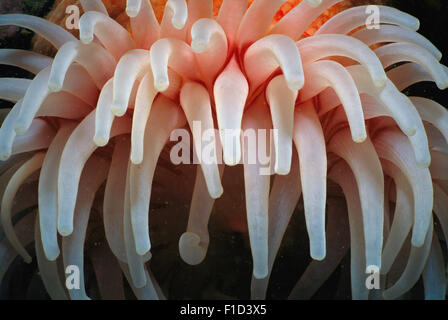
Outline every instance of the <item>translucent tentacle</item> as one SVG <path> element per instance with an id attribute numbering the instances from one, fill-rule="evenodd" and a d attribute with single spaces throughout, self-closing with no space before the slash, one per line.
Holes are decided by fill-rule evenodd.
<path id="1" fill-rule="evenodd" d="M 113 76 L 112 72 L 115 68 L 116 64 L 115 60 L 109 52 L 101 46 L 95 43 L 91 43 L 86 45 L 79 41 L 71 41 L 64 44 L 58 51 L 55 57 L 51 68 L 51 72 L 48 81 L 48 85 L 51 91 L 56 92 L 62 90 L 65 78 L 70 66 L 74 62 L 76 62 L 85 68 L 94 81 L 97 87 L 101 89 L 109 78 Z"/>
<path id="2" fill-rule="evenodd" d="M 283 34 L 293 39 L 294 40 L 298 40 L 306 30 L 311 23 L 317 18 L 326 10 L 335 4 L 343 0 L 322 0 L 318 6 L 310 6 L 310 1 L 302 1 L 283 17 L 279 22 L 274 25 L 270 31 L 271 34 Z"/>
<path id="3" fill-rule="evenodd" d="M 266 90 L 266 98 L 270 107 L 271 114 L 274 130 L 277 130 L 277 136 L 274 143 L 276 157 L 275 168 L 275 172 L 278 174 L 285 175 L 289 173 L 291 167 L 292 151 L 292 144 L 294 121 L 294 110 L 298 92 L 297 90 L 290 90 L 287 85 L 285 77 L 281 75 L 271 80 Z"/>
<path id="4" fill-rule="evenodd" d="M 179 240 L 179 252 L 182 260 L 191 265 L 199 265 L 205 258 L 209 243 L 209 239 L 208 224 L 215 200 L 209 194 L 203 173 L 201 169 L 197 166 L 196 178 L 190 208 L 188 223 L 186 232 L 182 234 Z M 224 170 L 224 165 L 219 166 L 221 178 Z"/>
<path id="5" fill-rule="evenodd" d="M 149 232 L 149 208 L 154 174 L 159 157 L 173 130 L 185 126 L 185 119 L 180 109 L 176 104 L 161 95 L 154 103 L 145 132 L 143 163 L 139 165 L 132 164 L 130 168 L 130 220 L 135 242 L 136 251 L 139 255 L 143 255 L 149 251 L 151 247 Z"/>
<path id="6" fill-rule="evenodd" d="M 107 179 L 104 196 L 103 213 L 105 236 L 112 252 L 121 262 L 126 262 L 127 260 L 124 244 L 123 225 L 124 202 L 125 196 L 125 189 L 130 150 L 130 141 L 129 137 L 124 136 L 116 138 L 116 144 L 113 152 L 111 165 Z"/>
<path id="7" fill-rule="evenodd" d="M 268 174 L 270 173 L 269 168 L 263 168 L 262 165 L 266 165 L 260 158 L 261 149 L 265 147 L 266 157 L 271 155 L 269 140 L 269 133 L 263 132 L 258 135 L 258 129 L 270 130 L 271 126 L 267 105 L 263 98 L 259 98 L 245 115 L 243 119 L 243 126 L 244 134 L 249 134 L 243 141 L 244 163 L 244 173 L 247 217 L 249 229 L 249 236 L 252 250 L 253 264 L 253 277 L 257 279 L 262 279 L 267 277 L 269 273 L 268 248 L 268 217 L 269 195 L 270 178 Z M 251 140 L 250 131 L 254 135 Z M 254 155 L 257 159 L 252 159 Z M 268 169 L 267 173 L 264 169 Z"/>
<path id="8" fill-rule="evenodd" d="M 74 217 L 74 227 L 73 232 L 68 236 L 63 238 L 62 243 L 62 251 L 65 271 L 68 266 L 77 266 L 79 271 L 79 288 L 67 289 L 72 300 L 90 300 L 85 291 L 84 268 L 84 245 L 89 218 L 96 192 L 102 184 L 106 178 L 109 165 L 107 161 L 99 157 L 93 156 L 87 162 L 83 170 L 79 185 L 79 191 L 77 195 L 76 205 Z"/>
<path id="9" fill-rule="evenodd" d="M 13 25 L 29 29 L 33 31 L 41 36 L 47 40 L 58 49 L 65 43 L 69 41 L 75 41 L 76 39 L 73 35 L 61 27 L 46 20 L 45 19 L 29 15 L 21 14 L 4 14 L 0 16 L 0 26 L 4 26 Z"/>
<path id="10" fill-rule="evenodd" d="M 37 153 L 30 159 L 23 164 L 14 174 L 9 181 L 2 198 L 1 207 L 1 223 L 6 236 L 11 243 L 11 244 L 22 257 L 26 263 L 31 263 L 32 259 L 18 238 L 11 221 L 12 207 L 14 199 L 21 185 L 35 172 L 41 168 L 46 153 Z"/>
<path id="11" fill-rule="evenodd" d="M 429 169 L 418 167 L 416 162 L 412 160 L 412 149 L 408 141 L 405 136 L 395 129 L 389 129 L 381 132 L 376 136 L 374 142 L 378 155 L 382 158 L 388 160 L 401 169 L 406 176 L 412 187 L 414 199 L 414 224 L 412 238 L 412 244 L 418 247 L 422 246 L 429 227 L 433 204 L 433 191 L 431 178 Z"/>
<path id="12" fill-rule="evenodd" d="M 160 38 L 160 27 L 154 12 L 153 8 L 150 1 L 134 0 L 128 0 L 127 5 L 126 12 L 131 18 L 131 27 L 133 36 L 136 43 L 137 47 L 148 50 L 155 41 Z"/>
<path id="13" fill-rule="evenodd" d="M 400 278 L 395 282 L 393 286 L 389 288 L 383 293 L 383 297 L 388 300 L 395 299 L 399 297 L 408 291 L 413 287 L 420 277 L 425 267 L 431 248 L 432 241 L 433 237 L 433 220 L 431 215 L 429 229 L 426 234 L 424 242 L 421 247 L 416 247 L 412 246 L 407 265 Z"/>
<path id="14" fill-rule="evenodd" d="M 287 227 L 301 195 L 300 173 L 297 153 L 293 153 L 292 165 L 290 173 L 285 176 L 275 176 L 269 199 L 269 220 L 268 253 L 269 273 L 267 277 L 259 280 L 252 276 L 251 289 L 251 298 L 255 300 L 260 299 L 265 299 L 270 277 L 277 254 Z"/>
<path id="15" fill-rule="evenodd" d="M 60 253 L 57 236 L 57 186 L 58 170 L 63 149 L 69 137 L 75 128 L 77 123 L 65 123 L 59 130 L 56 136 L 47 151 L 42 167 L 39 178 L 38 196 L 39 202 L 39 208 L 40 212 L 39 217 L 42 245 L 46 258 L 51 261 L 56 260 Z"/>
<path id="16" fill-rule="evenodd" d="M 52 300 L 67 300 L 67 296 L 63 285 L 59 275 L 57 262 L 47 260 L 44 251 L 42 244 L 41 235 L 38 216 L 35 220 L 36 220 L 34 231 L 35 243 L 36 257 L 38 265 L 39 271 L 40 276 L 44 284 L 45 288 Z"/>
<path id="17" fill-rule="evenodd" d="M 61 157 L 58 178 L 58 230 L 61 235 L 66 236 L 70 235 L 73 231 L 73 220 L 77 194 L 79 189 L 78 185 L 82 170 L 87 160 L 98 147 L 93 143 L 95 115 L 95 111 L 92 111 L 78 126 L 74 131 L 68 140 Z M 130 132 L 131 127 L 129 119 L 123 118 L 118 118 L 113 124 L 111 132 L 112 137 Z"/>
<path id="18" fill-rule="evenodd" d="M 294 117 L 294 141 L 298 152 L 300 164 L 300 174 L 303 192 L 305 216 L 310 243 L 310 254 L 313 259 L 318 260 L 323 260 L 326 255 L 325 222 L 326 196 L 327 182 L 327 160 L 325 143 L 325 139 L 319 119 L 312 103 L 309 102 L 299 106 L 296 110 Z"/>
<path id="19" fill-rule="evenodd" d="M 223 191 L 218 168 L 217 147 L 214 130 L 214 126 L 210 101 L 210 97 L 205 88 L 199 84 L 190 82 L 184 85 L 181 92 L 180 101 L 190 127 L 193 133 L 194 149 L 200 162 L 211 198 L 218 198 L 222 195 Z M 206 132 L 208 139 L 206 144 L 210 149 L 208 155 L 203 147 L 203 133 Z"/>
<path id="20" fill-rule="evenodd" d="M 365 13 L 368 6 L 358 6 L 346 10 L 336 15 L 327 21 L 317 32 L 317 34 L 346 34 L 355 29 L 366 24 L 366 15 Z M 386 6 L 376 6 L 379 10 L 379 15 L 380 19 L 379 23 L 396 25 L 410 29 L 414 31 L 419 29 L 420 24 L 418 19 L 397 9 Z"/>
<path id="21" fill-rule="evenodd" d="M 249 86 L 245 77 L 239 67 L 235 57 L 234 56 L 224 70 L 216 80 L 214 87 L 214 95 L 218 126 L 220 130 L 220 136 L 223 147 L 223 158 L 226 165 L 232 166 L 240 163 L 241 157 L 241 142 L 240 138 L 241 132 L 241 124 L 244 110 L 249 92 Z"/>
<path id="22" fill-rule="evenodd" d="M 383 242 L 383 237 L 384 185 L 384 179 L 381 164 L 371 141 L 368 137 L 365 142 L 356 144 L 351 140 L 347 130 L 342 130 L 333 136 L 328 149 L 343 158 L 349 165 L 355 177 L 357 182 L 362 210 L 365 243 L 366 265 L 381 268 L 381 254 Z"/>
<path id="23" fill-rule="evenodd" d="M 83 43 L 88 44 L 93 42 L 95 35 L 98 39 L 117 61 L 118 61 L 123 54 L 135 48 L 135 44 L 128 31 L 117 22 L 103 13 L 92 11 L 84 13 L 79 22 L 80 32 L 80 38 Z"/>
<path id="24" fill-rule="evenodd" d="M 30 51 L 25 50 L 13 49 L 0 49 L 0 64 L 4 64 L 21 68 L 34 74 L 38 73 L 52 64 L 53 59 L 49 57 Z"/>
<path id="25" fill-rule="evenodd" d="M 286 79 L 288 86 L 291 90 L 300 90 L 305 83 L 300 53 L 295 43 L 289 38 L 283 35 L 270 35 L 259 40 L 249 47 L 244 57 L 244 66 L 250 85 L 252 91 L 256 90 L 274 71 L 280 67 Z"/>
<path id="26" fill-rule="evenodd" d="M 425 300 L 445 300 L 446 294 L 446 276 L 445 263 L 441 246 L 436 234 L 434 234 L 432 241 L 431 249 L 425 268 L 423 272 L 423 281 L 425 292 Z"/>

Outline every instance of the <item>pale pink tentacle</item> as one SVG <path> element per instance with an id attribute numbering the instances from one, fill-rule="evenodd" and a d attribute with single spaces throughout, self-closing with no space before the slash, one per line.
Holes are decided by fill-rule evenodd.
<path id="1" fill-rule="evenodd" d="M 249 47 L 244 56 L 244 67 L 250 84 L 251 92 L 255 91 L 273 72 L 280 67 L 284 75 L 291 90 L 300 90 L 303 86 L 305 81 L 303 72 L 301 56 L 296 44 L 289 38 L 283 35 L 270 35 L 259 40 Z"/>
<path id="2" fill-rule="evenodd" d="M 384 217 L 383 213 L 384 209 L 384 195 L 384 179 L 381 164 L 372 143 L 368 137 L 363 143 L 355 144 L 350 138 L 348 130 L 342 130 L 333 136 L 329 145 L 328 149 L 343 158 L 349 165 L 355 177 L 358 186 L 362 210 L 364 226 L 366 265 L 381 267 L 381 253 L 383 242 L 383 223 Z"/>
<path id="3" fill-rule="evenodd" d="M 39 217 L 42 245 L 46 258 L 51 261 L 56 260 L 60 253 L 57 236 L 57 186 L 58 170 L 63 149 L 69 137 L 75 128 L 77 124 L 73 122 L 67 122 L 59 129 L 57 134 L 47 151 L 42 167 L 39 178 L 38 196 L 39 208 L 40 213 Z"/>
<path id="4" fill-rule="evenodd" d="M 135 41 L 138 48 L 149 50 L 152 44 L 160 38 L 160 26 L 155 15 L 151 2 L 146 0 L 128 0 L 127 5 L 126 12 L 130 17 L 132 33 Z"/>
<path id="5" fill-rule="evenodd" d="M 209 240 L 208 223 L 215 201 L 212 197 L 210 197 L 202 170 L 197 166 L 196 178 L 190 207 L 188 223 L 186 232 L 182 234 L 179 240 L 179 252 L 182 260 L 191 265 L 199 265 L 205 258 L 209 244 Z M 224 170 L 224 165 L 220 165 L 219 168 L 221 178 Z"/>
<path id="6" fill-rule="evenodd" d="M 401 169 L 406 176 L 412 187 L 414 198 L 414 224 L 412 236 L 412 244 L 418 247 L 422 246 L 429 228 L 433 204 L 433 194 L 432 183 L 430 173 L 428 168 L 420 168 L 415 161 L 412 161 L 412 149 L 406 137 L 396 129 L 389 129 L 381 132 L 376 136 L 374 142 L 378 155 L 382 158 L 388 160 Z"/>
<path id="7" fill-rule="evenodd" d="M 227 60 L 228 46 L 226 35 L 223 29 L 215 20 L 202 18 L 204 19 L 197 20 L 193 25 L 191 29 L 191 48 L 196 54 L 196 58 L 203 77 L 203 80 L 209 89 L 213 87 L 213 83 Z"/>
<path id="8" fill-rule="evenodd" d="M 44 69 L 50 66 L 53 60 L 52 58 L 30 51 L 25 50 L 13 49 L 0 49 L 0 64 L 3 64 L 18 67 L 34 74 L 38 73 Z"/>
<path id="9" fill-rule="evenodd" d="M 157 90 L 162 92 L 169 88 L 170 83 L 168 73 L 168 67 L 172 69 L 181 75 L 192 80 L 199 80 L 200 76 L 197 65 L 195 55 L 189 46 L 184 42 L 177 39 L 168 38 L 170 39 L 160 39 L 150 48 L 150 58 L 154 81 L 154 86 Z"/>
<path id="10" fill-rule="evenodd" d="M 11 244 L 22 257 L 26 263 L 31 263 L 32 259 L 31 257 L 21 243 L 14 230 L 11 219 L 13 201 L 21 185 L 35 172 L 41 168 L 46 153 L 37 153 L 32 158 L 27 161 L 14 173 L 9 182 L 2 197 L 1 208 L 1 223 L 6 236 L 11 243 Z"/>
<path id="11" fill-rule="evenodd" d="M 229 44 L 229 52 L 233 52 L 233 49 L 235 45 L 238 28 L 243 17 L 247 9 L 248 0 L 224 0 L 220 8 L 219 13 L 217 18 L 217 22 L 221 25 L 227 37 Z"/>
<path id="12" fill-rule="evenodd" d="M 116 144 L 113 152 L 111 164 L 105 187 L 103 209 L 103 216 L 105 232 L 105 236 L 111 250 L 118 260 L 125 262 L 127 261 L 126 252 L 124 244 L 123 223 L 126 177 L 127 179 L 127 168 L 129 160 L 130 148 L 130 140 L 128 136 L 116 137 Z"/>
<path id="13" fill-rule="evenodd" d="M 29 15 L 21 14 L 4 14 L 0 16 L 0 26 L 4 26 L 13 25 L 29 29 L 33 31 L 41 36 L 47 40 L 58 49 L 65 43 L 69 41 L 74 41 L 77 39 L 75 37 L 63 28 L 46 20 L 45 19 Z"/>
<path id="14" fill-rule="evenodd" d="M 149 234 L 149 211 L 153 177 L 159 157 L 173 130 L 185 126 L 185 118 L 180 109 L 175 103 L 160 95 L 152 107 L 145 133 L 143 162 L 139 165 L 131 164 L 130 169 L 130 221 L 134 237 L 136 251 L 139 255 L 143 255 L 150 251 L 151 246 Z"/>
<path id="15" fill-rule="evenodd" d="M 269 218 L 268 253 L 269 273 L 267 277 L 263 279 L 257 279 L 252 276 L 251 287 L 251 299 L 256 300 L 261 299 L 265 299 L 270 277 L 276 257 L 280 248 L 282 240 L 298 202 L 301 194 L 300 173 L 297 154 L 293 153 L 292 165 L 290 173 L 285 176 L 275 176 L 272 188 L 269 197 Z"/>
<path id="16" fill-rule="evenodd" d="M 269 204 L 270 168 L 263 168 L 262 165 L 266 165 L 260 158 L 260 152 L 263 153 L 260 149 L 264 148 L 267 157 L 271 155 L 269 140 L 269 132 L 260 133 L 259 129 L 270 130 L 271 126 L 268 107 L 263 97 L 260 96 L 244 116 L 242 126 L 244 134 L 243 142 L 245 191 L 246 203 L 246 209 L 249 231 L 249 237 L 251 245 L 253 261 L 253 277 L 257 279 L 262 279 L 267 277 L 269 273 L 268 248 L 268 210 Z M 256 159 L 252 159 L 255 155 Z"/>
<path id="17" fill-rule="evenodd" d="M 218 157 L 216 139 L 214 129 L 210 99 L 209 95 L 205 88 L 199 84 L 190 82 L 185 84 L 182 89 L 180 97 L 181 105 L 193 134 L 194 149 L 201 165 L 207 185 L 211 197 L 217 199 L 222 195 L 223 191 L 218 168 Z M 211 147 L 210 154 L 206 154 L 203 139 L 203 132 L 206 132 L 209 137 L 207 144 Z"/>
<path id="18" fill-rule="evenodd" d="M 327 182 L 327 161 L 325 139 L 319 119 L 314 108 L 314 104 L 310 102 L 298 106 L 294 115 L 294 140 L 299 157 L 300 167 L 300 173 L 304 203 L 305 216 L 310 243 L 310 254 L 313 259 L 318 260 L 323 260 L 326 255 L 325 222 L 326 196 Z"/>
<path id="19" fill-rule="evenodd" d="M 298 40 L 303 34 L 311 23 L 317 18 L 326 10 L 335 4 L 343 0 L 322 0 L 318 6 L 310 6 L 309 1 L 302 1 L 289 12 L 278 22 L 273 26 L 269 33 L 272 34 L 283 34 L 293 39 L 294 40 Z"/>
<path id="20" fill-rule="evenodd" d="M 328 34 L 333 33 L 342 34 L 346 34 L 355 29 L 366 24 L 366 10 L 368 6 L 358 6 L 346 10 L 336 15 L 327 21 L 322 27 L 318 29 L 317 34 Z M 418 19 L 395 8 L 384 6 L 376 6 L 379 10 L 379 16 L 380 20 L 379 23 L 384 24 L 390 24 L 408 28 L 414 31 L 419 29 L 420 24 Z"/>
<path id="21" fill-rule="evenodd" d="M 72 300 L 90 300 L 85 289 L 84 266 L 84 246 L 89 218 L 95 196 L 96 193 L 106 178 L 109 167 L 108 161 L 99 157 L 93 156 L 87 161 L 83 170 L 81 178 L 79 182 L 79 191 L 77 195 L 76 204 L 74 215 L 73 232 L 62 239 L 62 252 L 65 271 L 68 266 L 77 266 L 79 269 L 79 288 L 68 288 L 68 292 Z"/>
<path id="22" fill-rule="evenodd" d="M 219 76 L 216 81 L 214 87 L 214 95 L 218 126 L 220 130 L 220 136 L 223 147 L 223 158 L 226 165 L 232 166 L 240 163 L 241 157 L 241 142 L 240 138 L 241 132 L 241 124 L 244 110 L 249 92 L 249 86 L 245 77 L 239 67 L 235 57 L 234 56 L 225 69 Z"/>
<path id="23" fill-rule="evenodd" d="M 78 185 L 82 170 L 87 160 L 97 148 L 93 141 L 95 126 L 95 111 L 92 111 L 78 126 L 74 131 L 67 142 L 61 157 L 58 179 L 58 230 L 61 235 L 66 236 L 70 235 L 73 231 L 73 218 L 78 190 Z M 111 132 L 111 137 L 117 136 L 122 134 L 129 133 L 131 129 L 131 124 L 128 118 L 119 118 L 114 121 Z"/>
<path id="24" fill-rule="evenodd" d="M 117 61 L 128 51 L 135 48 L 135 44 L 128 31 L 117 22 L 104 14 L 93 11 L 89 11 L 84 14 L 79 21 L 80 33 L 80 39 L 83 43 L 88 44 L 92 42 L 96 36 L 99 40 L 115 59 Z"/>
<path id="25" fill-rule="evenodd" d="M 85 68 L 96 84 L 97 88 L 101 89 L 109 78 L 113 75 L 112 70 L 114 70 L 116 65 L 116 61 L 108 51 L 101 46 L 95 43 L 91 43 L 86 45 L 79 41 L 71 41 L 64 44 L 58 51 L 53 61 L 48 82 L 49 89 L 54 92 L 62 90 L 67 73 L 72 63 L 76 62 Z"/>

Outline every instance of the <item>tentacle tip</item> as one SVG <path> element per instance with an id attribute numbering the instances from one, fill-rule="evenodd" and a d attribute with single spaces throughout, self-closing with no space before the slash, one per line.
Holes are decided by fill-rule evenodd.
<path id="1" fill-rule="evenodd" d="M 360 134 L 352 137 L 353 141 L 356 143 L 363 143 L 367 138 L 367 133 L 362 133 L 364 134 Z"/>
<path id="2" fill-rule="evenodd" d="M 54 250 L 47 252 L 44 249 L 44 252 L 45 256 L 48 261 L 56 261 L 58 258 L 60 254 L 59 248 L 55 248 L 58 250 Z"/>
<path id="3" fill-rule="evenodd" d="M 234 156 L 224 155 L 224 163 L 228 166 L 234 166 L 238 165 L 241 161 L 240 157 Z"/>
<path id="4" fill-rule="evenodd" d="M 136 251 L 139 256 L 143 256 L 149 253 L 151 249 L 151 245 L 150 243 L 148 244 L 145 243 L 145 244 L 138 245 L 136 248 Z"/>
<path id="5" fill-rule="evenodd" d="M 179 238 L 179 252 L 181 257 L 184 262 L 188 264 L 193 266 L 198 265 L 204 261 L 206 254 L 206 249 L 200 246 L 200 237 L 195 233 L 190 232 L 186 232 Z"/>
<path id="6" fill-rule="evenodd" d="M 89 35 L 80 35 L 80 39 L 82 43 L 87 44 L 85 45 L 92 43 L 94 39 L 93 35 L 87 34 Z"/>
<path id="7" fill-rule="evenodd" d="M 415 31 L 416 31 L 420 29 L 420 20 L 416 18 L 415 17 L 414 27 Z"/>
<path id="8" fill-rule="evenodd" d="M 12 153 L 6 152 L 2 152 L 4 153 L 0 153 L 0 161 L 6 161 L 10 158 L 11 154 Z"/>
<path id="9" fill-rule="evenodd" d="M 132 7 L 127 7 L 126 9 L 126 13 L 130 18 L 134 18 L 138 15 L 140 10 L 138 9 L 140 8 Z"/>
<path id="10" fill-rule="evenodd" d="M 174 19 L 172 19 L 172 25 L 173 25 L 175 29 L 180 30 L 181 30 L 185 27 L 186 21 Z"/>
<path id="11" fill-rule="evenodd" d="M 220 137 L 222 142 L 223 156 L 223 160 L 225 164 L 229 166 L 233 166 L 238 165 L 241 161 L 241 151 L 240 132 L 236 135 L 228 135 L 221 133 Z"/>
<path id="12" fill-rule="evenodd" d="M 310 255 L 313 260 L 319 261 L 323 261 L 326 257 L 326 252 L 325 247 L 323 248 L 315 248 L 310 250 Z"/>
<path id="13" fill-rule="evenodd" d="M 208 47 L 208 43 L 206 41 L 199 39 L 193 39 L 191 43 L 191 46 L 192 50 L 196 53 L 200 53 L 204 52 L 207 48 Z"/>
<path id="14" fill-rule="evenodd" d="M 151 260 L 152 258 L 152 254 L 149 250 L 144 256 L 143 259 L 144 257 L 144 261 L 145 263 Z"/>
<path id="15" fill-rule="evenodd" d="M 64 237 L 70 236 L 73 232 L 73 228 L 72 227 L 64 226 L 59 226 L 58 229 L 59 234 Z"/>
<path id="16" fill-rule="evenodd" d="M 60 84 L 53 82 L 49 82 L 48 85 L 49 90 L 52 92 L 60 92 L 62 90 L 62 86 Z"/>
<path id="17" fill-rule="evenodd" d="M 429 153 L 427 158 L 419 159 L 417 162 L 418 167 L 425 169 L 430 167 L 431 163 L 431 159 Z"/>
<path id="18" fill-rule="evenodd" d="M 440 90 L 444 90 L 448 88 L 448 81 L 442 81 L 444 82 L 439 82 L 438 81 L 437 86 Z"/>
<path id="19" fill-rule="evenodd" d="M 32 263 L 32 259 L 31 256 L 27 255 L 23 257 L 24 262 L 27 264 L 31 264 Z"/>
<path id="20" fill-rule="evenodd" d="M 303 88 L 305 81 L 304 83 L 304 79 L 298 79 L 296 80 L 291 80 L 287 82 L 287 85 L 290 90 L 294 91 L 298 91 Z"/>
<path id="21" fill-rule="evenodd" d="M 417 128 L 415 126 L 413 127 L 406 128 L 403 130 L 406 135 L 410 137 L 414 136 L 417 132 Z"/>
<path id="22" fill-rule="evenodd" d="M 161 80 L 155 81 L 154 85 L 155 89 L 159 92 L 163 92 L 167 90 L 169 86 L 169 80 L 167 79 L 163 79 Z"/>
<path id="23" fill-rule="evenodd" d="M 310 6 L 315 8 L 319 6 L 320 4 L 321 6 L 322 0 L 306 0 L 306 1 Z"/>
<path id="24" fill-rule="evenodd" d="M 290 168 L 291 170 L 290 166 L 289 168 L 285 166 L 280 166 L 282 167 L 277 167 L 275 168 L 275 172 L 276 174 L 285 176 L 289 174 L 290 172 Z"/>
<path id="25" fill-rule="evenodd" d="M 222 195 L 224 191 L 222 186 L 220 185 L 215 188 L 212 189 L 214 190 L 209 190 L 209 192 L 210 196 L 214 199 L 219 199 Z"/>
<path id="26" fill-rule="evenodd" d="M 263 268 L 256 268 L 254 267 L 253 273 L 253 277 L 256 279 L 260 279 L 258 280 L 265 279 L 267 276 L 268 278 L 269 273 L 267 263 L 266 266 L 261 267 Z"/>
<path id="27" fill-rule="evenodd" d="M 131 154 L 130 161 L 131 159 L 132 164 L 136 165 L 140 165 L 143 161 L 143 158 L 141 154 L 137 155 Z"/>
<path id="28" fill-rule="evenodd" d="M 424 245 L 425 241 L 426 235 L 421 235 L 417 233 L 413 233 L 411 241 L 412 246 L 417 248 L 421 248 Z"/>
<path id="29" fill-rule="evenodd" d="M 27 127 L 27 126 L 21 123 L 17 123 L 14 127 L 14 132 L 15 130 L 16 134 L 20 135 L 25 134 L 28 128 Z"/>
<path id="30" fill-rule="evenodd" d="M 111 111 L 114 115 L 115 116 L 119 117 L 123 116 L 126 112 L 126 108 L 123 108 L 121 104 L 114 102 L 113 102 L 111 107 Z"/>
<path id="31" fill-rule="evenodd" d="M 374 79 L 374 83 L 375 87 L 380 88 L 382 88 L 386 86 L 387 82 L 387 77 L 379 77 L 381 78 Z"/>
<path id="32" fill-rule="evenodd" d="M 134 286 L 138 289 L 144 288 L 146 286 L 147 282 L 146 277 L 141 279 L 136 280 L 138 279 L 133 279 L 132 282 Z"/>
<path id="33" fill-rule="evenodd" d="M 96 136 L 93 139 L 95 144 L 99 147 L 103 147 L 107 145 L 109 139 L 103 136 L 98 135 L 94 135 Z"/>

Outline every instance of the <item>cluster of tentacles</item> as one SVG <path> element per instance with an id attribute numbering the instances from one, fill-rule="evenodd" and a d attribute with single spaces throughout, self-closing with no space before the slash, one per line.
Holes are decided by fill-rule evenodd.
<path id="1" fill-rule="evenodd" d="M 370 294 L 365 284 L 367 266 L 378 266 L 381 273 L 381 296 L 386 299 L 394 299 L 409 291 L 423 274 L 426 298 L 445 298 L 446 284 L 445 265 L 441 243 L 445 240 L 434 231 L 434 212 L 448 240 L 448 112 L 431 99 L 405 96 L 401 91 L 417 82 L 434 81 L 440 89 L 448 88 L 448 72 L 440 63 L 441 53 L 425 38 L 417 33 L 419 20 L 391 7 L 379 6 L 379 28 L 366 28 L 367 6 L 353 7 L 329 19 L 313 36 L 302 38 L 308 26 L 325 11 L 341 0 L 307 0 L 301 2 L 274 25 L 273 18 L 285 0 L 256 0 L 248 7 L 248 0 L 224 0 L 217 16 L 213 16 L 213 0 L 168 0 L 160 24 L 148 0 L 128 0 L 126 11 L 130 18 L 131 33 L 112 19 L 100 0 L 82 2 L 84 12 L 80 20 L 80 40 L 62 28 L 40 18 L 19 14 L 0 15 L 0 25 L 14 25 L 30 29 L 46 39 L 59 50 L 54 58 L 15 49 L 0 49 L 0 63 L 19 67 L 37 75 L 32 79 L 0 78 L 0 98 L 16 103 L 12 110 L 2 110 L 4 118 L 0 133 L 0 180 L 2 228 L 12 247 L 2 246 L 1 277 L 14 256 L 12 248 L 28 262 L 32 259 L 23 246 L 33 240 L 29 225 L 13 225 L 12 216 L 33 199 L 21 185 L 38 178 L 38 214 L 35 220 L 36 253 L 41 276 L 51 297 L 61 299 L 66 297 L 66 291 L 57 271 L 57 260 L 61 253 L 64 266 L 81 266 L 81 289 L 68 290 L 71 299 L 87 299 L 83 275 L 83 250 L 90 210 L 97 190 L 105 182 L 103 213 L 105 234 L 110 247 L 138 298 L 162 298 L 163 294 L 145 264 L 150 258 L 149 212 L 152 182 L 159 157 L 174 130 L 186 126 L 192 129 L 195 153 L 201 155 L 201 135 L 206 129 L 217 128 L 220 133 L 211 137 L 213 158 L 222 158 L 227 166 L 243 164 L 247 218 L 253 261 L 252 298 L 264 298 L 275 259 L 290 218 L 302 193 L 311 254 L 314 261 L 304 274 L 311 279 L 319 263 L 340 246 L 343 237 L 333 237 L 338 232 L 340 217 L 326 215 L 327 178 L 340 185 L 346 198 L 350 228 L 351 278 L 353 299 L 368 299 Z M 205 257 L 209 242 L 207 227 L 214 202 L 224 191 L 221 182 L 224 166 L 215 162 L 199 164 L 192 198 L 188 226 L 179 243 L 180 256 L 189 264 L 199 264 Z M 249 129 L 276 129 L 277 139 L 265 150 L 272 160 L 268 163 L 248 163 L 247 158 L 259 151 L 240 137 Z M 265 165 L 274 177 L 271 187 L 271 176 L 259 174 Z M 193 130 L 194 121 L 200 121 L 202 131 Z"/>

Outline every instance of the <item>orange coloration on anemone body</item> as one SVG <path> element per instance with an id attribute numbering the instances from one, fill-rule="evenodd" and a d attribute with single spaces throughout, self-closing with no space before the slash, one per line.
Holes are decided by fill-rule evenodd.
<path id="1" fill-rule="evenodd" d="M 306 35 L 311 35 L 326 21 L 339 12 L 346 9 L 350 7 L 351 5 L 350 1 L 346 1 L 348 2 L 339 3 L 331 8 L 326 10 L 309 28 L 306 32 Z M 303 0 L 287 0 L 280 8 L 276 14 L 273 23 L 278 21 L 292 9 L 299 4 Z M 103 0 L 103 2 L 106 6 L 109 12 L 124 12 L 126 7 L 125 0 Z M 159 22 L 161 21 L 167 0 L 151 0 L 156 16 Z M 213 0 L 214 7 L 213 8 L 213 13 L 216 17 L 222 4 L 222 0 Z M 248 0 L 248 7 L 252 4 L 253 0 Z"/>

